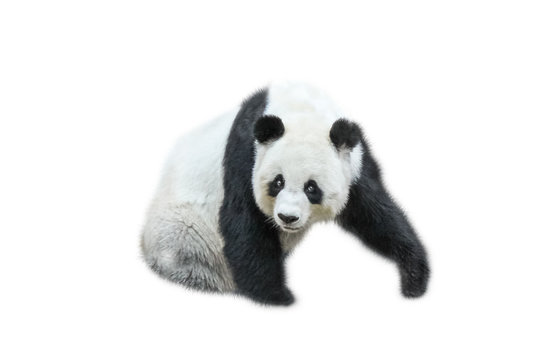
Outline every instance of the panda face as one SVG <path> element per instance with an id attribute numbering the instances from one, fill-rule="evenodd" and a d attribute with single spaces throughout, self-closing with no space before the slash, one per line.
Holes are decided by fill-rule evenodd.
<path id="1" fill-rule="evenodd" d="M 351 152 L 344 153 L 339 151 L 331 142 L 329 136 L 329 126 L 315 127 L 311 124 L 300 124 L 296 127 L 288 125 L 285 130 L 283 136 L 271 142 L 261 143 L 257 142 L 255 162 L 252 178 L 254 196 L 258 206 L 265 215 L 284 232 L 292 233 L 303 230 L 315 222 L 331 220 L 345 207 L 354 171 L 351 161 Z"/>
<path id="2" fill-rule="evenodd" d="M 277 225 L 286 232 L 296 232 L 302 230 L 306 225 L 313 210 L 310 205 L 321 205 L 324 193 L 315 180 L 311 179 L 305 182 L 301 192 L 293 186 L 287 186 L 289 185 L 282 174 L 278 174 L 267 186 L 267 195 L 274 201 L 274 208 L 272 216 Z"/>

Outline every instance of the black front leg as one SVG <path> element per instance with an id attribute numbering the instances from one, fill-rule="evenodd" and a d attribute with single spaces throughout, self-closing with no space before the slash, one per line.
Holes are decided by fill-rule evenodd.
<path id="1" fill-rule="evenodd" d="M 219 216 L 220 230 L 224 239 L 224 253 L 231 269 L 239 293 L 259 302 L 278 305 L 289 305 L 295 300 L 285 284 L 285 279 L 283 257 L 278 231 L 267 220 L 256 204 L 253 193 L 251 177 L 255 161 L 255 147 L 254 126 L 257 120 L 262 117 L 267 102 L 267 90 L 261 90 L 254 94 L 243 103 L 232 125 L 226 147 L 223 162 L 223 176 L 224 196 Z M 282 130 L 274 117 L 270 117 L 270 128 L 262 128 L 261 135 L 268 135 L 270 130 Z"/>
<path id="2" fill-rule="evenodd" d="M 233 275 L 239 293 L 261 303 L 276 305 L 288 305 L 294 303 L 294 297 L 285 284 L 284 259 L 277 231 L 264 221 L 264 217 L 258 209 L 252 209 L 252 213 L 248 211 L 230 213 L 231 219 L 226 215 L 222 215 L 221 230 L 225 239 L 224 251 Z"/>
<path id="3" fill-rule="evenodd" d="M 419 297 L 425 293 L 429 277 L 429 267 L 426 252 L 412 227 L 403 212 L 390 197 L 383 185 L 377 164 L 370 154 L 366 144 L 364 143 L 363 167 L 361 176 L 351 188 L 348 202 L 346 207 L 337 220 L 346 230 L 359 237 L 366 245 L 380 254 L 396 262 L 400 271 L 401 279 L 401 289 L 404 296 L 409 297 Z"/>

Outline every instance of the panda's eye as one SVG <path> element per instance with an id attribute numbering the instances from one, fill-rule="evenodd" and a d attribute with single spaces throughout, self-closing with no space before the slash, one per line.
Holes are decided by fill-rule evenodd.
<path id="1" fill-rule="evenodd" d="M 317 183 L 313 180 L 309 180 L 304 186 L 304 191 L 309 201 L 313 204 L 321 204 L 322 200 L 323 194 L 322 190 L 318 187 Z"/>
<path id="2" fill-rule="evenodd" d="M 276 197 L 280 191 L 284 188 L 285 182 L 284 177 L 280 174 L 275 177 L 273 181 L 269 183 L 268 188 L 268 195 L 272 197 Z"/>
<path id="3" fill-rule="evenodd" d="M 273 182 L 276 187 L 282 189 L 284 187 L 285 181 L 282 175 L 280 174 L 276 176 Z"/>

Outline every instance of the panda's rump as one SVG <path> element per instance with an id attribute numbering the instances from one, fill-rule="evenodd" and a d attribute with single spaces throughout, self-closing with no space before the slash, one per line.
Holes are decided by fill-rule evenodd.
<path id="1" fill-rule="evenodd" d="M 150 215 L 142 236 L 142 248 L 144 257 L 149 266 L 161 276 L 169 280 L 200 290 L 225 292 L 234 290 L 234 284 L 223 253 L 223 241 L 212 225 L 206 222 L 197 206 L 186 204 L 169 206 L 155 211 Z"/>

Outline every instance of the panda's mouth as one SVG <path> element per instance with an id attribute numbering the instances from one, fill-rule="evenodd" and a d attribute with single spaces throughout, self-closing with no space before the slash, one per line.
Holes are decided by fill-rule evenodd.
<path id="1" fill-rule="evenodd" d="M 283 230 L 287 232 L 297 232 L 301 230 L 301 227 L 282 226 Z"/>

